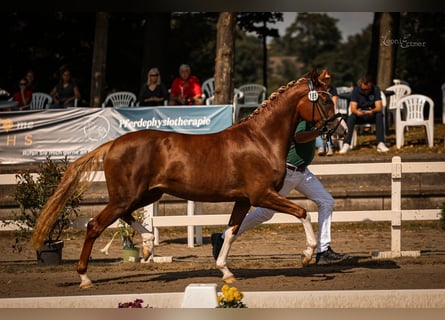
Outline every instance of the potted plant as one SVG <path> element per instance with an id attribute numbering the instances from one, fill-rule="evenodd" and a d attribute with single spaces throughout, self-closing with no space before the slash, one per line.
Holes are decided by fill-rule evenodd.
<path id="1" fill-rule="evenodd" d="M 12 223 L 16 224 L 18 228 L 16 232 L 17 236 L 13 248 L 21 252 L 23 245 L 23 241 L 29 240 L 31 233 L 42 210 L 48 199 L 53 193 L 61 180 L 62 176 L 68 165 L 68 161 L 67 157 L 57 162 L 53 160 L 48 156 L 45 161 L 39 164 L 36 173 L 29 169 L 20 172 L 16 174 L 17 186 L 15 193 L 15 199 L 19 205 L 19 212 L 14 214 Z M 37 257 L 38 263 L 49 264 L 61 264 L 63 243 L 62 239 L 62 235 L 65 230 L 70 227 L 72 220 L 78 216 L 82 195 L 73 195 L 69 199 L 49 232 L 42 249 L 37 252 Z"/>
<path id="2" fill-rule="evenodd" d="M 116 236 L 120 236 L 122 241 L 123 257 L 123 262 L 126 263 L 139 262 L 140 250 L 135 244 L 135 240 L 134 239 L 137 233 L 134 229 L 122 220 L 120 218 L 118 227 L 116 231 L 114 232 L 112 237 L 105 247 L 99 250 L 106 255 L 108 255 L 110 247 L 112 243 Z M 143 221 L 143 210 L 139 210 L 134 213 L 135 219 L 139 221 Z"/>

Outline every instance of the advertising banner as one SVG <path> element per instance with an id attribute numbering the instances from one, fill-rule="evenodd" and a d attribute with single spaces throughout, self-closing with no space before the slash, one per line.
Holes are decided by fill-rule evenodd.
<path id="1" fill-rule="evenodd" d="M 85 108 L 53 109 L 33 111 L 7 112 L 0 112 L 0 164 L 24 163 L 44 160 L 49 154 L 54 160 L 66 157 L 71 161 L 91 151 L 98 146 L 129 132 L 147 129 L 171 131 L 187 134 L 205 134 L 217 132 L 223 130 L 232 124 L 232 105 L 217 105 L 215 106 L 195 106 L 155 107 Z"/>

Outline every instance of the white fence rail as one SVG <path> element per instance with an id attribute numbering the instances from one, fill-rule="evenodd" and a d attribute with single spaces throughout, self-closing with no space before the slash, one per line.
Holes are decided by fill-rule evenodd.
<path id="1" fill-rule="evenodd" d="M 401 210 L 401 193 L 402 175 L 406 173 L 428 173 L 445 172 L 445 162 L 402 162 L 400 157 L 396 156 L 392 158 L 392 162 L 384 163 L 325 164 L 311 165 L 310 170 L 317 175 L 391 174 L 391 210 L 342 211 L 333 211 L 333 222 L 387 221 L 391 221 L 391 252 L 385 256 L 397 257 L 405 254 L 401 250 L 401 222 L 411 220 L 436 220 L 440 218 L 441 209 L 427 209 Z M 193 248 L 195 239 L 197 244 L 202 244 L 202 226 L 228 225 L 230 214 L 207 215 L 201 215 L 201 204 L 187 201 L 187 215 L 163 216 L 157 216 L 158 202 L 144 208 L 146 213 L 144 223 L 155 232 L 156 240 L 155 244 L 158 244 L 159 234 L 158 228 L 163 227 L 184 226 L 188 227 L 188 246 Z M 282 223 L 300 223 L 298 219 L 286 214 L 277 214 L 267 222 L 273 224 Z M 16 184 L 15 174 L 0 175 L 0 184 Z M 95 176 L 95 181 L 104 181 L 105 178 L 102 171 Z M 318 221 L 318 212 L 309 212 L 314 223 Z M 443 188 L 444 182 L 438 182 L 438 188 Z"/>
<path id="2" fill-rule="evenodd" d="M 445 172 L 445 162 L 402 162 L 400 157 L 396 156 L 392 158 L 392 162 L 384 163 L 327 164 L 311 165 L 310 170 L 317 175 L 391 174 L 391 210 L 341 211 L 333 211 L 333 222 L 387 221 L 391 221 L 391 252 L 379 254 L 383 257 L 399 257 L 403 255 L 411 255 L 401 251 L 401 220 L 436 220 L 440 218 L 440 209 L 425 209 L 401 210 L 401 193 L 402 173 L 426 173 Z M 202 236 L 199 226 L 226 225 L 229 220 L 230 214 L 216 215 L 195 215 L 193 203 L 188 202 L 187 216 L 156 216 L 157 205 L 152 205 L 146 208 L 148 215 L 147 224 L 155 229 L 156 239 L 159 239 L 157 227 L 188 226 L 188 246 L 192 248 L 194 243 L 193 226 L 197 226 L 196 243 L 202 245 Z M 276 214 L 267 223 L 299 223 L 299 220 L 287 214 Z M 310 212 L 313 222 L 318 222 L 318 212 Z M 443 182 L 438 182 L 438 187 L 443 187 Z"/>

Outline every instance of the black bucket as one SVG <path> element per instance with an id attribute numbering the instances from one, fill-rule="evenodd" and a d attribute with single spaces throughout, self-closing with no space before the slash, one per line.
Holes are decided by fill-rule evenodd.
<path id="1" fill-rule="evenodd" d="M 58 242 L 48 244 L 44 244 L 40 250 L 36 251 L 37 257 L 37 263 L 39 264 L 50 265 L 57 265 L 61 264 L 62 260 L 62 250 L 64 246 L 63 240 Z"/>

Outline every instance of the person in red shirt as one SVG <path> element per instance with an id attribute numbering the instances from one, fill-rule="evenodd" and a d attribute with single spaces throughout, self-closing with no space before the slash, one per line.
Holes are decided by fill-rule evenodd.
<path id="1" fill-rule="evenodd" d="M 179 67 L 179 75 L 173 82 L 171 88 L 169 100 L 169 105 L 203 105 L 202 90 L 201 85 L 199 79 L 195 76 L 191 74 L 191 69 L 189 65 L 183 64 Z"/>
<path id="2" fill-rule="evenodd" d="M 15 92 L 13 96 L 13 100 L 18 102 L 17 108 L 18 107 L 20 108 L 28 105 L 31 103 L 32 95 L 32 91 L 28 89 L 27 84 L 28 86 L 28 82 L 26 78 L 22 78 L 19 82 L 19 91 Z"/>

